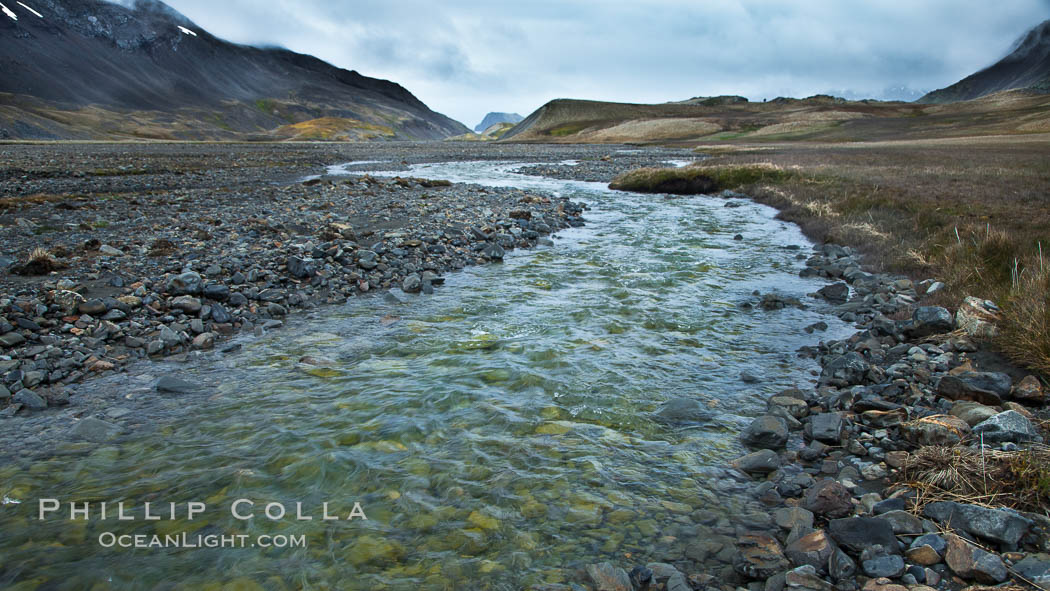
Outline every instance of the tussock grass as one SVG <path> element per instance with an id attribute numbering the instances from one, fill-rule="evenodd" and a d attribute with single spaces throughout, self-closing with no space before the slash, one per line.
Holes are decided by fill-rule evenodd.
<path id="1" fill-rule="evenodd" d="M 1050 515 L 1050 447 L 1035 445 L 1027 449 L 1009 452 L 990 450 L 978 451 L 966 446 L 931 446 L 918 449 L 902 468 L 899 480 L 918 491 L 920 495 L 917 505 L 938 501 L 953 501 L 995 507 L 1006 507 Z"/>

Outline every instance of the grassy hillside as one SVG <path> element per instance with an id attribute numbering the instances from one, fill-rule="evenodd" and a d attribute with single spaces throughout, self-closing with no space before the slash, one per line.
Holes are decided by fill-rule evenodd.
<path id="1" fill-rule="evenodd" d="M 847 142 L 1043 132 L 1050 130 L 1050 96 L 1022 91 L 1008 91 L 968 102 L 939 105 L 870 101 L 849 101 L 822 96 L 805 99 L 779 99 L 764 103 L 696 99 L 682 103 L 645 105 L 559 99 L 544 105 L 504 136 L 504 141 L 524 142 L 669 144 L 802 141 L 825 142 Z"/>

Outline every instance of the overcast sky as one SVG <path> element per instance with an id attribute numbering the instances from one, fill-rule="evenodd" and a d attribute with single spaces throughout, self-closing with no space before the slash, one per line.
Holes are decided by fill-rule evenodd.
<path id="1" fill-rule="evenodd" d="M 319 57 L 336 65 L 400 83 L 433 109 L 474 127 L 489 110 L 528 114 L 549 100 L 564 97 L 633 102 L 660 102 L 723 94 L 738 94 L 757 99 L 849 90 L 879 99 L 891 85 L 927 91 L 945 86 L 1001 58 L 1024 32 L 1050 17 L 1050 0 L 657 0 L 550 0 L 510 2 L 483 0 L 166 0 L 168 4 L 217 36 L 240 43 L 277 45 Z"/>

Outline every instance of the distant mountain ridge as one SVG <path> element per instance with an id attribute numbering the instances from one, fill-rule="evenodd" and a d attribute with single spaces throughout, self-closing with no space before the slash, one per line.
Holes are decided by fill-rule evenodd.
<path id="1" fill-rule="evenodd" d="M 475 132 L 482 133 L 496 124 L 505 123 L 517 124 L 524 119 L 520 114 L 514 113 L 490 112 L 485 117 L 474 129 Z"/>
<path id="2" fill-rule="evenodd" d="M 23 3 L 4 3 L 9 12 L 0 13 L 0 94 L 0 134 L 15 137 L 64 139 L 119 136 L 168 137 L 172 139 L 219 139 L 264 136 L 283 126 L 324 118 L 347 120 L 346 128 L 361 129 L 360 140 L 380 127 L 379 137 L 438 139 L 468 131 L 464 125 L 431 110 L 402 86 L 335 67 L 314 57 L 283 49 L 242 46 L 218 39 L 159 0 L 141 0 L 119 4 L 97 0 L 29 0 Z"/>
<path id="3" fill-rule="evenodd" d="M 1027 89 L 1044 93 L 1050 92 L 1050 20 L 1046 20 L 1031 30 L 1017 42 L 1010 54 L 991 66 L 973 74 L 954 84 L 945 88 L 931 92 L 919 99 L 919 103 L 944 103 L 976 99 L 999 91 L 1018 89 Z"/>

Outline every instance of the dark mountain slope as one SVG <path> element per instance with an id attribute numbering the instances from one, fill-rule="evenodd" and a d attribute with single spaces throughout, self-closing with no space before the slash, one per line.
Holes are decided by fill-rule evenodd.
<path id="1" fill-rule="evenodd" d="M 998 62 L 948 87 L 930 93 L 919 99 L 919 103 L 944 103 L 975 99 L 1000 91 L 1015 89 L 1029 89 L 1040 92 L 1050 92 L 1050 20 L 1048 19 L 1027 33 L 1017 44 L 1010 54 Z"/>
<path id="2" fill-rule="evenodd" d="M 158 0 L 139 0 L 133 9 L 100 0 L 35 0 L 25 3 L 43 16 L 38 17 L 17 3 L 3 3 L 18 17 L 17 21 L 0 13 L 0 70 L 0 92 L 43 99 L 49 109 L 74 110 L 90 106 L 96 109 L 153 113 L 145 119 L 163 123 L 157 112 L 179 114 L 170 123 L 191 124 L 195 116 L 227 133 L 261 133 L 284 125 L 324 117 L 344 118 L 391 128 L 400 137 L 441 138 L 467 131 L 463 125 L 432 111 L 400 85 L 334 67 L 314 57 L 282 49 L 242 46 L 219 40 Z"/>

